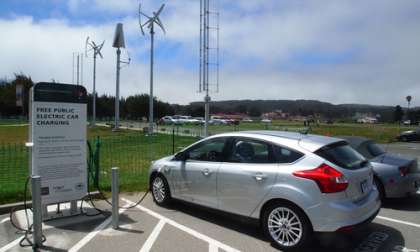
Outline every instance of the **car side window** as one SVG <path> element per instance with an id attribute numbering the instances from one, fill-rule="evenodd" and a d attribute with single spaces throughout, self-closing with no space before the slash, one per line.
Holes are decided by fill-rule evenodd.
<path id="1" fill-rule="evenodd" d="M 241 163 L 274 163 L 274 161 L 270 145 L 264 142 L 256 140 L 246 139 L 237 139 L 233 141 L 232 150 L 229 156 L 226 161 L 228 162 Z"/>
<path id="2" fill-rule="evenodd" d="M 206 141 L 202 142 L 188 150 L 186 152 L 188 156 L 188 160 L 204 161 L 217 162 L 221 162 L 226 141 L 226 138 L 217 138 L 215 139 L 210 139 Z"/>
<path id="3" fill-rule="evenodd" d="M 296 161 L 302 157 L 304 155 L 301 153 L 284 147 L 278 146 L 274 146 L 274 152 L 278 163 L 292 163 Z"/>

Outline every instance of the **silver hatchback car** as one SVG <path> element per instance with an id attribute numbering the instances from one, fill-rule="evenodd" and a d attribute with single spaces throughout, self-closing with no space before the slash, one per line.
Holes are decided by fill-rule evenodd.
<path id="1" fill-rule="evenodd" d="M 357 226 L 371 221 L 377 214 L 380 208 L 380 202 L 377 189 L 373 184 L 373 173 L 370 164 L 344 141 L 336 138 L 288 132 L 270 131 L 245 131 L 215 135 L 197 142 L 178 153 L 153 162 L 150 172 L 150 187 L 155 202 L 160 205 L 165 205 L 173 198 L 231 213 L 259 219 L 264 232 L 281 250 L 299 249 L 308 244 L 313 232 L 332 232 L 342 230 L 348 231 Z"/>

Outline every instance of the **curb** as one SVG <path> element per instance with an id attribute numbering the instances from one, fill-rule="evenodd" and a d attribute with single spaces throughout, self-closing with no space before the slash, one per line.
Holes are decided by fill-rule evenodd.
<path id="1" fill-rule="evenodd" d="M 0 214 L 8 214 L 14 208 L 20 209 L 24 209 L 24 202 L 16 202 L 18 203 L 13 203 L 2 205 L 0 205 Z M 97 191 L 93 191 L 95 192 L 91 192 L 91 196 L 95 199 L 100 198 L 101 194 Z M 26 205 L 29 207 L 32 207 L 32 201 L 27 201 Z"/>

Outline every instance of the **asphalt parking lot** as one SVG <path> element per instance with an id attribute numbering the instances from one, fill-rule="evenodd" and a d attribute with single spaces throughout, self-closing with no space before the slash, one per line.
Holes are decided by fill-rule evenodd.
<path id="1" fill-rule="evenodd" d="M 46 238 L 44 251 L 210 251 L 279 251 L 259 231 L 257 223 L 212 211 L 180 202 L 175 202 L 168 208 L 157 207 L 149 194 L 141 205 L 129 210 L 121 210 L 120 230 L 113 230 L 110 226 L 110 218 L 102 216 L 90 217 L 82 216 L 46 222 L 44 226 L 44 234 Z M 317 234 L 311 247 L 308 251 L 402 251 L 409 252 L 420 251 L 420 193 L 410 198 L 386 201 L 376 219 L 365 229 L 351 233 L 329 234 Z M 30 251 L 32 248 L 21 248 L 19 244 L 22 234 L 16 233 L 10 222 L 8 215 L 0 215 L 0 252 L 7 251 Z M 420 144 L 397 143 L 388 146 L 388 151 L 420 156 Z M 120 196 L 120 206 L 132 205 L 141 195 L 131 195 L 125 194 Z M 109 208 L 103 201 L 100 208 Z"/>

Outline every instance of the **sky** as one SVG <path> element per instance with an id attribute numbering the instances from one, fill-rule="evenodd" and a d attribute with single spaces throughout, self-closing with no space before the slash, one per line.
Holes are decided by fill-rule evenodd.
<path id="1" fill-rule="evenodd" d="M 406 105 L 406 95 L 413 95 L 412 106 L 420 106 L 420 0 L 324 0 L 210 0 L 215 3 L 219 1 L 220 21 L 220 54 L 219 93 L 213 88 L 211 94 L 212 100 L 251 99 L 316 99 L 336 104 L 355 103 L 382 105 Z M 138 22 L 139 0 L 1 0 L 0 5 L 0 78 L 13 79 L 15 72 L 30 75 L 35 82 L 55 80 L 64 83 L 73 83 L 73 52 L 85 52 L 85 41 L 88 36 L 96 42 L 106 41 L 102 53 L 105 57 L 97 61 L 97 93 L 115 95 L 115 71 L 116 53 L 112 43 L 116 23 L 123 22 L 127 48 L 122 53 L 123 60 L 131 57 L 131 64 L 121 69 L 121 96 L 149 92 L 149 60 L 150 36 L 141 34 Z M 154 95 L 163 101 L 182 104 L 203 100 L 204 94 L 198 92 L 199 68 L 199 0 L 141 0 L 142 10 L 150 14 L 165 3 L 161 18 L 167 32 L 156 30 L 155 67 L 155 84 Z M 84 61 L 83 85 L 91 92 L 92 86 L 93 57 L 90 51 Z"/>

